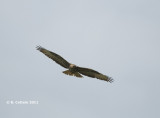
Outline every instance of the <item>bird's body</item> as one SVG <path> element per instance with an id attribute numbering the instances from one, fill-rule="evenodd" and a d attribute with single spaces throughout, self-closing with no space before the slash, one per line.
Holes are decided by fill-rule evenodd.
<path id="1" fill-rule="evenodd" d="M 50 58 L 57 63 L 65 68 L 69 69 L 65 71 L 62 72 L 65 74 L 72 76 L 74 76 L 82 78 L 84 76 L 80 75 L 82 74 L 89 77 L 96 78 L 102 80 L 104 80 L 108 82 L 113 82 L 113 79 L 112 78 L 102 74 L 94 70 L 87 68 L 83 68 L 75 65 L 68 62 L 63 58 L 59 55 L 44 48 L 40 46 L 38 46 L 37 49 L 38 50 L 44 54 L 48 57 Z"/>

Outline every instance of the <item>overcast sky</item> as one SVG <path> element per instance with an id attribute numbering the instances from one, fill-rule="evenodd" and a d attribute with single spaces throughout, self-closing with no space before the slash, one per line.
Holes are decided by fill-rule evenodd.
<path id="1" fill-rule="evenodd" d="M 0 107 L 1 111 L 0 118 L 160 118 L 160 0 L 0 0 L 0 88 Z M 115 82 L 111 83 L 87 77 L 81 79 L 63 74 L 62 71 L 66 70 L 35 49 L 38 44 L 48 49 L 59 54 L 71 63 L 81 66 L 94 69 L 113 78 Z M 38 104 L 11 104 L 10 101 L 38 101 Z"/>

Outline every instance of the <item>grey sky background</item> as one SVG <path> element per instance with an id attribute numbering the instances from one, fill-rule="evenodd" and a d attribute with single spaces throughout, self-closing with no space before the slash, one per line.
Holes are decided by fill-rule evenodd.
<path id="1" fill-rule="evenodd" d="M 60 118 L 160 118 L 160 111 L 160 44 L 160 0 L 0 0 L 0 77 L 0 107 L 1 111 L 0 116 L 2 118 Z M 59 54 L 70 62 L 79 66 L 92 68 L 111 77 L 115 80 L 113 84 L 102 81 L 86 77 L 80 79 L 62 74 L 65 69 L 61 67 L 51 60 L 36 50 L 36 45 L 40 45 L 50 50 Z M 35 100 L 39 101 L 39 105 L 7 105 L 6 100 L 21 101 Z"/>

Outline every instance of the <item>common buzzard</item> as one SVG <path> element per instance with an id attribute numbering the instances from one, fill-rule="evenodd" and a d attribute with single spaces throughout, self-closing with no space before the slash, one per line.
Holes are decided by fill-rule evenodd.
<path id="1" fill-rule="evenodd" d="M 50 58 L 57 63 L 65 68 L 69 69 L 65 71 L 62 72 L 65 74 L 72 76 L 74 76 L 82 78 L 84 76 L 80 75 L 82 74 L 89 77 L 95 78 L 106 81 L 111 83 L 112 81 L 113 83 L 113 79 L 112 78 L 102 74 L 94 70 L 87 68 L 80 67 L 70 63 L 63 58 L 59 55 L 44 48 L 40 46 L 35 47 L 38 49 L 36 50 L 38 50 L 44 54 L 48 57 Z"/>

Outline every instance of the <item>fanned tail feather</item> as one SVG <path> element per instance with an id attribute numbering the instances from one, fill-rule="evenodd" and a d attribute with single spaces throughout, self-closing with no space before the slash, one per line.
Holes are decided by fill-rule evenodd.
<path id="1" fill-rule="evenodd" d="M 81 76 L 78 72 L 72 73 L 71 71 L 67 70 L 62 72 L 67 75 L 74 76 L 81 78 L 84 76 Z"/>

